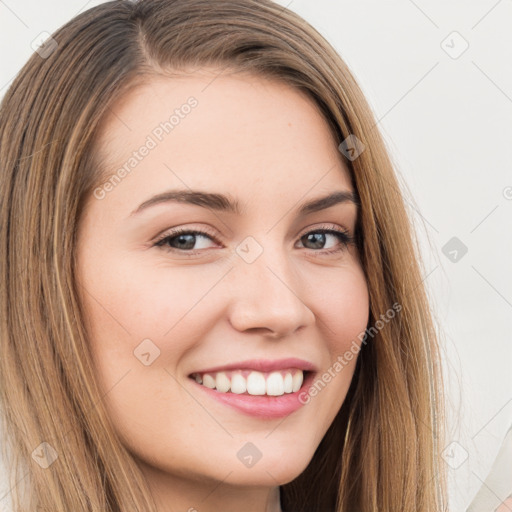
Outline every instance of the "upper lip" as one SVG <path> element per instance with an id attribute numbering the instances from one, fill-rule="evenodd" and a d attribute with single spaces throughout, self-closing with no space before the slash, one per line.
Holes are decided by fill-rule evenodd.
<path id="1" fill-rule="evenodd" d="M 221 365 L 200 370 L 193 372 L 202 374 L 207 373 L 214 373 L 222 371 L 237 370 L 237 369 L 246 370 L 254 370 L 264 372 L 276 371 L 285 369 L 294 368 L 300 369 L 306 371 L 316 371 L 315 365 L 305 360 L 297 358 L 283 358 L 285 359 L 272 360 L 256 359 L 252 360 L 248 360 L 227 364 Z"/>

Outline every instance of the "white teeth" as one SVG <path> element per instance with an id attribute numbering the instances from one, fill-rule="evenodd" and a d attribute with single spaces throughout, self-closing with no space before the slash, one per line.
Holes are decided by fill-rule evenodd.
<path id="1" fill-rule="evenodd" d="M 265 378 L 261 372 L 254 371 L 249 374 L 247 381 L 247 393 L 251 395 L 264 395 L 266 392 L 266 387 Z"/>
<path id="2" fill-rule="evenodd" d="M 212 374 L 192 374 L 192 378 L 198 383 L 203 385 L 211 389 L 215 389 L 219 392 L 240 394 L 277 396 L 298 391 L 302 387 L 304 376 L 302 370 L 295 369 L 291 370 L 275 371 L 268 373 L 256 371 L 239 370 L 235 371 L 223 371 Z"/>
<path id="3" fill-rule="evenodd" d="M 209 388 L 214 389 L 216 386 L 216 381 L 212 376 L 208 374 L 204 374 L 203 377 L 203 385 Z"/>
<path id="4" fill-rule="evenodd" d="M 293 392 L 293 381 L 292 374 L 288 372 L 287 372 L 284 378 L 284 391 L 285 393 L 289 393 Z"/>
<path id="5" fill-rule="evenodd" d="M 230 381 L 229 379 L 224 372 L 218 372 L 215 379 L 216 385 L 217 390 L 221 392 L 225 392 L 229 391 L 230 387 Z"/>
<path id="6" fill-rule="evenodd" d="M 232 377 L 231 382 L 231 392 L 234 393 L 238 394 L 245 393 L 247 390 L 247 382 L 245 378 L 239 373 L 235 373 Z"/>
<path id="7" fill-rule="evenodd" d="M 279 396 L 284 394 L 284 381 L 282 375 L 278 372 L 272 372 L 268 377 L 266 381 L 266 389 L 267 395 L 274 396 Z"/>
<path id="8" fill-rule="evenodd" d="M 299 390 L 302 385 L 303 381 L 303 372 L 297 372 L 293 375 L 292 384 L 292 391 L 295 392 Z"/>

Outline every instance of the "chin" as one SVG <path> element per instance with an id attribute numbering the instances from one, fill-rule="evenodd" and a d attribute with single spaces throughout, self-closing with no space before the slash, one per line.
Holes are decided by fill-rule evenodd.
<path id="1" fill-rule="evenodd" d="M 287 484 L 299 476 L 306 468 L 314 454 L 314 450 L 310 451 L 297 453 L 296 446 L 291 446 L 289 456 L 285 453 L 273 453 L 266 457 L 264 452 L 259 460 L 250 467 L 244 467 L 244 464 L 240 463 L 231 466 L 229 470 L 233 470 L 228 479 L 229 483 L 242 486 L 274 486 Z M 222 479 L 227 475 L 223 474 Z"/>

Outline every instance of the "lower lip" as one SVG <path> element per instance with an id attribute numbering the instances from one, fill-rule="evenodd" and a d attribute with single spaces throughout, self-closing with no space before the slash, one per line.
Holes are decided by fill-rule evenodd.
<path id="1" fill-rule="evenodd" d="M 225 393 L 220 392 L 202 385 L 191 379 L 195 385 L 202 389 L 207 395 L 245 414 L 261 418 L 278 418 L 287 416 L 301 408 L 304 404 L 299 399 L 300 396 L 304 396 L 305 390 L 308 389 L 314 378 L 314 373 L 310 371 L 307 375 L 301 387 L 297 392 L 289 393 L 279 396 L 237 394 L 229 392 Z"/>

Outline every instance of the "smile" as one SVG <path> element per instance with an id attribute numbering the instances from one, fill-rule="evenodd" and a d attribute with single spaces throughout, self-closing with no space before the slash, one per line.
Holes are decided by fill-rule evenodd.
<path id="1" fill-rule="evenodd" d="M 199 384 L 210 389 L 214 389 L 218 392 L 223 393 L 243 394 L 255 396 L 259 395 L 276 396 L 280 396 L 296 392 L 301 388 L 304 380 L 304 371 L 296 368 L 290 368 L 277 371 L 265 372 L 250 370 L 239 370 L 223 371 L 207 373 L 194 373 L 190 376 Z"/>

